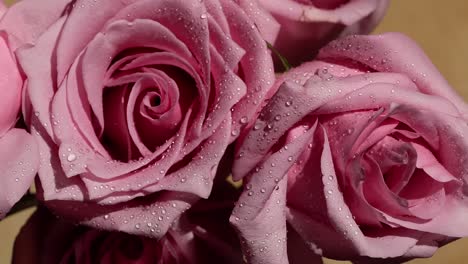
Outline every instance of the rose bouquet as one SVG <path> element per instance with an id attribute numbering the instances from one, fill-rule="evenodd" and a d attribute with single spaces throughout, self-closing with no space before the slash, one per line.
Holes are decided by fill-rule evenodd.
<path id="1" fill-rule="evenodd" d="M 12 213 L 33 197 L 38 209 L 23 227 L 15 242 L 13 263 L 236 263 L 268 264 L 322 263 L 322 256 L 357 263 L 400 263 L 411 259 L 432 256 L 438 248 L 468 234 L 467 180 L 468 176 L 468 106 L 449 85 L 415 42 L 400 33 L 366 35 L 381 21 L 389 2 L 374 0 L 329 1 L 280 0 L 22 0 L 8 8 L 2 6 L 0 24 L 1 88 L 5 91 L 0 101 L 4 107 L 0 112 L 0 166 L 4 173 L 0 183 L 0 218 Z"/>

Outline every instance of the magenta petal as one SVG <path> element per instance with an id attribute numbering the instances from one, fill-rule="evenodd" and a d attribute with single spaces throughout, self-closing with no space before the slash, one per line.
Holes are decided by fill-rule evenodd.
<path id="1" fill-rule="evenodd" d="M 32 136 L 25 131 L 20 129 L 12 129 L 0 138 L 0 161 L 3 180 L 0 186 L 0 219 L 2 219 L 15 203 L 20 200 L 30 187 L 37 172 L 39 165 L 39 158 L 37 146 Z"/>

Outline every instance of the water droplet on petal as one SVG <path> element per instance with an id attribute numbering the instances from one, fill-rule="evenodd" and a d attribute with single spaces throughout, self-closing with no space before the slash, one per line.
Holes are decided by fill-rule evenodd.
<path id="1" fill-rule="evenodd" d="M 71 153 L 67 156 L 67 161 L 71 162 L 75 161 L 77 157 L 76 156 L 75 154 Z"/>
<path id="2" fill-rule="evenodd" d="M 246 124 L 248 121 L 248 117 L 247 116 L 243 116 L 240 120 L 239 122 L 242 124 Z"/>

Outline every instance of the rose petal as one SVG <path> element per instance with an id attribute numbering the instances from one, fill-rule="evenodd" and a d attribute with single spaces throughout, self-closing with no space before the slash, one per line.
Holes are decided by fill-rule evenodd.
<path id="1" fill-rule="evenodd" d="M 127 109 L 127 126 L 133 141 L 140 151 L 141 155 L 145 157 L 151 155 L 150 148 L 156 147 L 165 140 L 168 139 L 177 127 L 182 119 L 182 112 L 179 103 L 179 90 L 177 86 L 168 76 L 162 72 L 159 74 L 165 77 L 169 82 L 172 81 L 172 85 L 168 87 L 159 86 L 152 78 L 142 78 L 135 83 L 130 92 L 129 101 L 126 107 Z M 174 101 L 171 108 L 162 116 L 157 119 L 153 119 L 143 118 L 138 112 L 137 99 L 143 92 L 152 88 L 163 90 L 167 88 L 167 92 L 174 96 L 171 98 L 163 99 L 167 101 L 170 100 Z M 138 133 L 138 131 L 152 131 L 151 137 L 145 136 L 145 133 Z M 154 135 L 154 131 L 161 131 L 158 135 Z"/>
<path id="2" fill-rule="evenodd" d="M 134 150 L 135 146 L 132 142 L 128 129 L 125 108 L 126 100 L 123 100 L 128 92 L 129 88 L 127 87 L 121 87 L 108 90 L 105 96 L 106 100 L 106 107 L 104 108 L 105 126 L 106 130 L 105 130 L 101 140 L 105 143 L 107 139 L 110 142 L 119 142 L 119 144 L 114 144 L 110 143 L 105 145 L 114 158 L 121 161 L 132 160 L 134 153 L 139 151 Z"/>
<path id="3" fill-rule="evenodd" d="M 328 58 L 347 58 L 361 63 L 381 72 L 390 72 L 406 74 L 415 82 L 422 93 L 439 96 L 447 99 L 454 104 L 460 113 L 466 118 L 468 117 L 468 108 L 466 104 L 449 85 L 421 49 L 414 42 L 404 35 L 397 33 L 389 33 L 377 36 L 358 36 L 350 37 L 334 42 L 321 50 L 319 58 L 323 59 Z M 407 65 L 411 62 L 411 66 Z"/>
<path id="4" fill-rule="evenodd" d="M 349 1 L 349 3 L 342 5 L 338 8 L 329 10 L 317 8 L 312 5 L 305 5 L 293 0 L 260 0 L 260 2 L 264 7 L 275 15 L 278 15 L 293 20 L 311 22 L 322 22 L 341 23 L 345 25 L 350 25 L 367 16 L 376 9 L 379 1 L 365 0 L 361 0 Z"/>
<path id="5" fill-rule="evenodd" d="M 8 8 L 2 0 L 0 3 L 0 18 L 3 17 L 3 16 L 8 9 Z"/>
<path id="6" fill-rule="evenodd" d="M 42 33 L 57 21 L 61 17 L 65 15 L 72 0 L 44 0 L 39 3 L 34 0 L 22 0 L 24 1 L 19 1 L 10 7 L 0 21 L 0 30 L 4 30 L 13 37 L 10 41 L 12 51 L 24 44 L 35 44 L 36 40 L 40 37 Z"/>
<path id="7" fill-rule="evenodd" d="M 465 201 L 457 197 L 447 196 L 443 208 L 443 213 L 438 215 L 425 223 L 413 222 L 394 218 L 390 216 L 385 216 L 388 220 L 401 226 L 410 229 L 453 237 L 465 237 L 468 233 L 468 229 L 465 224 L 467 217 L 468 217 L 467 210 L 463 210 L 468 206 Z M 450 222 L 450 226 L 446 224 Z"/>
<path id="8" fill-rule="evenodd" d="M 15 203 L 25 194 L 32 184 L 39 166 L 38 151 L 36 144 L 32 136 L 24 130 L 13 128 L 0 138 L 0 161 L 3 180 L 0 186 L 0 219 L 2 219 Z"/>
<path id="9" fill-rule="evenodd" d="M 363 188 L 364 194 L 368 202 L 381 211 L 387 214 L 398 216 L 403 216 L 412 215 L 408 209 L 406 200 L 399 197 L 388 188 L 386 184 L 382 174 L 376 161 L 369 157 L 367 157 L 364 162 L 362 162 L 366 175 Z"/>
<path id="10" fill-rule="evenodd" d="M 260 6 L 261 5 L 257 1 L 247 0 L 237 0 L 238 5 L 242 8 L 253 22 L 260 32 L 264 40 L 271 44 L 275 43 L 278 33 L 280 29 L 280 25 L 269 12 Z"/>
<path id="11" fill-rule="evenodd" d="M 310 243 L 307 243 L 293 230 L 288 229 L 288 235 L 287 239 L 288 243 L 288 257 L 291 263 L 298 264 L 323 264 L 322 256 L 310 249 L 311 245 Z"/>
<path id="12" fill-rule="evenodd" d="M 54 212 L 61 215 L 66 215 L 68 219 L 82 223 L 95 228 L 107 230 L 119 231 L 131 234 L 147 236 L 158 239 L 162 237 L 167 231 L 171 225 L 183 212 L 189 208 L 191 204 L 195 203 L 199 198 L 191 194 L 172 192 L 156 194 L 152 196 L 146 196 L 144 202 L 135 200 L 126 203 L 122 203 L 114 205 L 100 205 L 93 203 L 89 203 L 52 200 L 47 203 L 48 207 Z"/>
<path id="13" fill-rule="evenodd" d="M 435 217 L 439 214 L 443 214 L 443 210 L 446 199 L 446 192 L 442 183 L 436 181 L 421 170 L 417 170 L 413 175 L 406 187 L 401 191 L 400 196 L 406 200 L 408 204 L 408 208 L 411 212 L 411 214 L 421 219 L 425 219 L 429 220 Z"/>
<path id="14" fill-rule="evenodd" d="M 293 162 L 287 162 L 289 156 L 293 161 L 296 160 L 303 150 L 304 144 L 309 141 L 315 130 L 315 126 L 287 145 L 288 147 L 281 151 L 274 153 L 263 162 L 258 171 L 252 173 L 248 178 L 246 183 L 246 188 L 243 192 L 231 217 L 231 223 L 236 227 L 245 243 L 243 243 L 245 253 L 251 252 L 246 257 L 250 263 L 288 263 L 287 258 L 287 246 L 284 244 L 286 240 L 286 231 L 285 210 L 284 212 L 287 179 L 283 179 Z"/>
<path id="15" fill-rule="evenodd" d="M 440 163 L 434 156 L 428 148 L 423 145 L 416 142 L 411 142 L 411 144 L 416 151 L 418 156 L 416 166 L 422 169 L 431 177 L 435 180 L 444 183 L 452 181 L 458 182 L 458 179 L 445 169 Z"/>
<path id="16" fill-rule="evenodd" d="M 52 123 L 50 119 L 50 103 L 57 86 L 55 78 L 55 72 L 52 70 L 53 58 L 52 54 L 55 46 L 56 40 L 66 19 L 62 18 L 56 21 L 46 32 L 39 37 L 35 46 L 20 49 L 17 53 L 18 58 L 23 70 L 28 77 L 26 89 L 25 93 L 32 105 L 33 110 L 39 119 L 41 124 L 45 124 L 44 127 L 48 134 L 53 137 L 52 130 Z M 33 113 L 23 113 L 28 124 Z"/>
<path id="17" fill-rule="evenodd" d="M 7 44 L 7 40 L 2 33 L 0 36 L 0 69 L 2 73 L 2 77 L 0 80 L 0 89 L 2 92 L 2 96 L 0 100 L 0 105 L 2 105 L 2 111 L 0 111 L 0 137 L 2 137 L 9 129 L 13 127 L 17 120 L 18 112 L 20 108 L 21 102 L 22 78 L 20 75 L 17 65 Z"/>
<path id="18" fill-rule="evenodd" d="M 351 211 L 348 207 L 349 201 L 345 203 L 343 195 L 340 191 L 336 177 L 330 148 L 326 134 L 324 132 L 323 150 L 321 153 L 320 164 L 323 184 L 324 188 L 321 189 L 323 200 L 327 209 L 321 210 L 321 214 L 326 214 L 326 219 L 330 220 L 330 225 L 326 225 L 327 228 L 323 228 L 320 221 L 314 221 L 315 215 L 305 216 L 292 211 L 288 219 L 291 223 L 306 241 L 314 241 L 318 247 L 323 249 L 335 258 L 349 258 L 355 256 L 357 251 L 359 255 L 375 257 L 391 257 L 400 256 L 417 243 L 419 234 L 416 232 L 409 232 L 405 230 L 394 229 L 385 231 L 381 230 L 375 234 L 363 233 L 351 216 L 355 210 Z M 339 251 L 336 244 L 337 239 L 343 239 L 343 244 L 340 243 Z M 314 230 L 322 233 L 324 236 L 313 236 Z M 329 227 L 334 227 L 336 234 L 330 233 Z M 320 142 L 314 142 L 314 144 L 320 144 Z M 389 245 L 393 246 L 389 249 Z M 381 250 L 385 247 L 385 251 Z"/>
<path id="19" fill-rule="evenodd" d="M 104 78 L 109 64 L 101 62 L 108 61 L 110 65 L 109 57 L 113 58 L 126 49 L 134 47 L 150 47 L 169 51 L 183 58 L 190 58 L 190 52 L 174 35 L 174 34 L 157 22 L 148 20 L 139 19 L 132 22 L 130 27 L 125 21 L 117 21 L 111 24 L 105 29 L 103 33 L 97 35 L 88 46 L 83 56 L 83 62 L 79 64 L 82 68 L 78 73 L 82 72 L 83 83 L 82 85 L 86 92 L 86 103 L 90 105 L 93 112 L 95 114 L 102 129 L 104 124 L 103 109 L 102 90 L 104 86 Z M 80 110 L 74 108 L 74 112 Z M 122 32 L 128 32 L 123 35 Z M 188 60 L 189 64 L 192 61 Z"/>
<path id="20" fill-rule="evenodd" d="M 68 178 L 66 176 L 61 168 L 60 160 L 57 158 L 58 154 L 58 147 L 54 144 L 52 140 L 36 118 L 33 118 L 31 129 L 32 135 L 36 141 L 39 151 L 40 166 L 38 171 L 39 181 L 36 182 L 37 194 L 38 198 L 45 201 L 57 199 L 60 200 L 64 200 L 69 199 L 77 201 L 82 200 L 87 196 L 87 192 L 83 184 L 78 177 Z M 54 177 L 50 177 L 50 175 L 54 175 Z"/>
<path id="21" fill-rule="evenodd" d="M 226 16 L 229 23 L 232 39 L 236 41 L 245 52 L 245 54 L 240 62 L 240 70 L 243 74 L 243 80 L 247 88 L 245 97 L 240 100 L 233 108 L 233 120 L 236 121 L 233 130 L 240 134 L 240 129 L 248 123 L 253 123 L 265 100 L 271 97 L 275 91 L 270 90 L 273 84 L 275 79 L 272 59 L 264 41 L 245 13 L 240 12 L 240 7 L 230 1 L 222 1 L 224 12 L 230 15 Z M 254 1 L 246 0 L 238 1 L 241 5 L 249 5 L 249 9 L 256 9 Z M 264 13 L 255 13 L 258 16 Z"/>

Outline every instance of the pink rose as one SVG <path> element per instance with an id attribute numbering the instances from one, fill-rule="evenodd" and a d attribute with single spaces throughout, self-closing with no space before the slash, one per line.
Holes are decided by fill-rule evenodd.
<path id="1" fill-rule="evenodd" d="M 162 236 L 176 218 L 196 201 L 209 196 L 220 160 L 229 144 L 235 139 L 256 113 L 274 80 L 272 61 L 266 46 L 252 22 L 237 4 L 230 0 L 173 0 L 95 1 L 77 0 L 38 40 L 36 45 L 19 53 L 19 57 L 28 79 L 27 94 L 30 109 L 27 114 L 40 148 L 42 162 L 39 171 L 39 196 L 56 213 L 96 227 L 158 237 Z M 160 233 L 151 233 L 137 226 L 148 218 L 159 219 Z"/>
<path id="2" fill-rule="evenodd" d="M 25 0 L 8 9 L 0 1 L 0 71 L 1 75 L 0 82 L 0 105 L 2 109 L 0 113 L 0 169 L 2 176 L 0 183 L 0 219 L 2 219 L 15 203 L 21 198 L 31 185 L 39 165 L 39 159 L 36 145 L 33 137 L 21 128 L 17 127 L 22 98 L 23 77 L 20 73 L 14 53 L 21 46 L 33 42 L 36 37 L 34 33 L 43 31 L 57 15 L 55 10 L 61 6 L 57 0 L 56 7 L 44 13 L 49 16 L 38 20 L 34 12 L 41 11 L 40 4 L 32 0 Z M 26 23 L 27 18 L 29 23 L 34 22 L 34 26 Z M 48 0 L 45 4 L 52 2 Z"/>
<path id="3" fill-rule="evenodd" d="M 410 258 L 431 256 L 438 247 L 456 238 L 468 235 L 467 181 L 468 177 L 468 107 L 449 85 L 416 44 L 403 35 L 392 33 L 376 36 L 352 36 L 333 42 L 321 50 L 316 61 L 307 63 L 279 77 L 276 83 L 280 88 L 238 149 L 234 170 L 235 180 L 244 177 L 245 189 L 230 219 L 245 240 L 245 249 L 251 252 L 252 263 L 287 263 L 285 244 L 275 249 L 277 239 L 286 239 L 286 222 L 301 239 L 288 240 L 288 247 L 303 241 L 315 252 L 336 259 L 396 258 L 393 263 Z M 274 229 L 276 237 L 264 235 Z M 266 244 L 270 250 L 261 250 Z"/>
<path id="4" fill-rule="evenodd" d="M 279 33 L 278 30 L 278 25 L 272 22 L 267 23 L 263 23 L 261 19 L 257 24 L 265 39 L 271 43 L 282 55 L 286 57 L 291 64 L 296 65 L 309 60 L 315 55 L 318 49 L 337 37 L 352 34 L 366 34 L 372 31 L 383 17 L 389 3 L 389 0 L 257 0 L 260 6 L 270 13 L 279 25 Z M 253 12 L 251 17 L 258 17 Z"/>
<path id="5" fill-rule="evenodd" d="M 191 210 L 174 224 L 160 240 L 118 232 L 110 232 L 73 225 L 55 217 L 43 208 L 39 208 L 32 216 L 21 230 L 15 242 L 12 264 L 53 264 L 57 263 L 70 264 L 89 264 L 93 263 L 108 264 L 126 264 L 130 263 L 147 264 L 183 264 L 187 263 L 200 264 L 213 263 L 242 264 L 242 256 L 235 232 L 229 227 L 228 219 L 231 207 L 201 212 Z M 143 228 L 159 229 L 157 221 L 150 225 Z"/>

